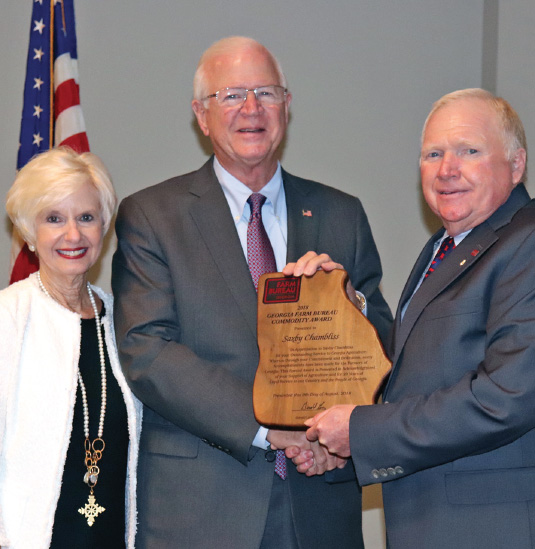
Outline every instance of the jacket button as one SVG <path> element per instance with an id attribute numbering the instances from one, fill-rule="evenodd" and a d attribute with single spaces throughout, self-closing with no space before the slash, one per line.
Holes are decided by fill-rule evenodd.
<path id="1" fill-rule="evenodd" d="M 373 469 L 371 473 L 373 477 L 373 478 L 378 479 L 380 476 L 380 474 L 378 470 L 377 469 Z"/>
<path id="2" fill-rule="evenodd" d="M 382 468 L 380 469 L 379 470 L 379 474 L 383 477 L 387 477 L 388 475 L 387 471 L 385 470 L 387 469 Z"/>
<path id="3" fill-rule="evenodd" d="M 396 473 L 398 474 L 402 474 L 404 473 L 404 469 L 400 466 L 396 466 L 395 469 Z"/>
<path id="4" fill-rule="evenodd" d="M 390 467 L 387 469 L 387 473 L 392 476 L 395 476 L 397 474 L 394 468 Z"/>
<path id="5" fill-rule="evenodd" d="M 265 460 L 268 462 L 274 462 L 276 458 L 276 456 L 275 451 L 271 450 L 267 450 L 265 453 Z"/>

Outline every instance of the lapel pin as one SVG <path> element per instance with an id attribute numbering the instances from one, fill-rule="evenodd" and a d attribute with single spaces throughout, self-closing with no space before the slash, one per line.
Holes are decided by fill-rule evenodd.
<path id="1" fill-rule="evenodd" d="M 302 215 L 305 217 L 312 217 L 312 214 L 311 210 L 302 210 Z"/>
<path id="2" fill-rule="evenodd" d="M 471 254 L 474 258 L 477 254 L 478 256 L 479 250 L 475 249 L 474 249 L 471 253 Z"/>
<path id="3" fill-rule="evenodd" d="M 466 259 L 464 259 L 460 262 L 460 266 L 462 266 L 466 263 Z"/>

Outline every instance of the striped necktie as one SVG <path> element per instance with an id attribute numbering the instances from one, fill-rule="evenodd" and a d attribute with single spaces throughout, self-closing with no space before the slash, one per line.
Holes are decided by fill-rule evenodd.
<path id="1" fill-rule="evenodd" d="M 428 278 L 436 269 L 447 255 L 455 248 L 455 243 L 453 237 L 449 236 L 443 240 L 434 258 L 425 275 L 424 279 Z"/>

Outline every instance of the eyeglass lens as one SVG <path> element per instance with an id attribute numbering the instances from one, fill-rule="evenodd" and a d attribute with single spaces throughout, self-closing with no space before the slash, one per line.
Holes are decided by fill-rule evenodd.
<path id="1" fill-rule="evenodd" d="M 245 102 L 248 91 L 254 92 L 257 100 L 261 103 L 267 105 L 280 103 L 284 100 L 285 94 L 285 88 L 278 86 L 264 86 L 252 90 L 248 90 L 244 88 L 227 88 L 218 91 L 217 96 L 218 103 L 224 106 L 236 106 Z"/>

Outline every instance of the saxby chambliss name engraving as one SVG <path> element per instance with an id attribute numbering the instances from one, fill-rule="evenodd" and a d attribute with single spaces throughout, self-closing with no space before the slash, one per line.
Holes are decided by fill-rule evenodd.
<path id="1" fill-rule="evenodd" d="M 348 299 L 345 290 L 346 272 L 339 270 L 331 273 L 320 271 L 311 278 L 284 277 L 281 273 L 262 276 L 259 285 L 259 290 L 258 335 L 260 358 L 253 394 L 254 409 L 258 421 L 264 424 L 291 427 L 302 426 L 305 420 L 337 403 L 372 404 L 376 391 L 390 368 L 390 363 L 386 358 L 375 329 Z"/>

